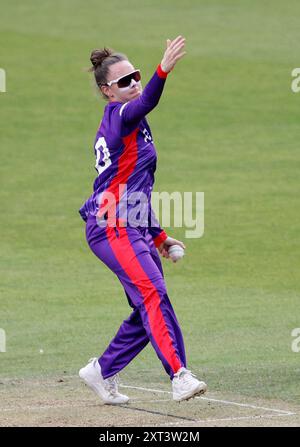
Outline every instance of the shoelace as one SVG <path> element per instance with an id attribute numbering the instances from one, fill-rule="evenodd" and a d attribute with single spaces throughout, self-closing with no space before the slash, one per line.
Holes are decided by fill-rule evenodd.
<path id="1" fill-rule="evenodd" d="M 110 393 L 113 395 L 117 393 L 118 388 L 119 378 L 118 374 L 115 375 L 106 379 L 105 380 L 105 387 L 109 393 Z M 89 363 L 93 362 L 98 359 L 94 358 L 90 358 L 88 362 Z"/>
<path id="2" fill-rule="evenodd" d="M 113 376 L 106 379 L 105 378 L 106 386 L 107 391 L 111 393 L 112 394 L 116 394 L 117 392 L 118 385 L 119 381 L 119 377 L 117 373 L 116 375 Z"/>
<path id="3" fill-rule="evenodd" d="M 179 379 L 183 379 L 185 382 L 189 381 L 191 377 L 197 378 L 195 377 L 197 376 L 190 371 L 191 370 L 183 369 L 182 372 L 181 370 L 177 376 Z M 175 375 L 176 377 L 176 374 Z"/>

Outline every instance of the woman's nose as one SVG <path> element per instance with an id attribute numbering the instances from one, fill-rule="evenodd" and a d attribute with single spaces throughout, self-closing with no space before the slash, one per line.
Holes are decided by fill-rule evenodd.
<path id="1" fill-rule="evenodd" d="M 130 88 L 131 88 L 138 84 L 134 79 L 132 79 L 130 84 Z"/>

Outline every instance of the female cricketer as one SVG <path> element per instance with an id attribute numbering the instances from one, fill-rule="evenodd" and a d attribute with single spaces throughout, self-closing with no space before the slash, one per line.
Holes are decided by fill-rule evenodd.
<path id="1" fill-rule="evenodd" d="M 168 236 L 158 223 L 151 207 L 151 192 L 153 187 L 157 156 L 150 128 L 145 116 L 157 106 L 169 73 L 184 55 L 185 40 L 181 35 L 172 40 L 167 39 L 167 46 L 162 59 L 151 79 L 143 90 L 140 82 L 141 78 L 140 70 L 134 68 L 125 55 L 106 48 L 93 51 L 90 58 L 96 83 L 104 98 L 108 103 L 105 108 L 103 117 L 96 135 L 94 148 L 98 175 L 94 182 L 93 193 L 80 209 L 80 213 L 86 224 L 86 236 L 89 246 L 95 255 L 117 275 L 123 287 L 129 303 L 133 310 L 129 317 L 123 322 L 114 338 L 100 358 L 92 358 L 87 365 L 79 370 L 79 375 L 89 387 L 93 389 L 105 404 L 123 404 L 128 402 L 129 398 L 118 391 L 117 375 L 150 341 L 172 382 L 173 400 L 180 401 L 188 399 L 206 391 L 206 384 L 198 380 L 187 368 L 183 337 L 176 317 L 168 296 L 164 279 L 162 266 L 157 249 L 163 257 L 169 257 L 168 250 L 173 244 L 185 248 L 183 243 Z M 132 219 L 134 208 L 132 200 L 124 201 L 125 196 L 139 198 L 144 205 L 139 214 L 138 225 Z"/>

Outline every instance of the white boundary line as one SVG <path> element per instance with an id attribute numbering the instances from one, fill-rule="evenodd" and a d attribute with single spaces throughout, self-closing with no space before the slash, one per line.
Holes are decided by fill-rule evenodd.
<path id="1" fill-rule="evenodd" d="M 258 406 L 251 404 L 247 404 L 230 401 L 225 400 L 213 399 L 215 398 L 197 397 L 196 395 L 196 399 L 200 399 L 215 402 L 224 404 L 228 405 L 232 405 L 249 408 L 256 409 L 278 413 L 278 415 L 287 416 L 291 416 L 297 414 L 286 410 L 282 410 Z M 135 389 L 143 391 L 153 392 L 160 393 L 172 394 L 172 392 L 163 390 L 151 389 L 140 387 L 131 386 L 125 385 L 120 385 L 120 387 L 131 389 Z"/>

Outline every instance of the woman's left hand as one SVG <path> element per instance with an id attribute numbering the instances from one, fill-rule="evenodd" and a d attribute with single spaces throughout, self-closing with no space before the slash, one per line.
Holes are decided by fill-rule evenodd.
<path id="1" fill-rule="evenodd" d="M 173 40 L 167 39 L 167 47 L 160 65 L 161 65 L 162 70 L 166 72 L 170 72 L 173 69 L 176 64 L 186 53 L 184 50 L 185 44 L 185 38 L 180 35 Z"/>
<path id="2" fill-rule="evenodd" d="M 170 257 L 168 252 L 169 248 L 173 245 L 178 245 L 185 249 L 185 247 L 184 243 L 180 241 L 168 236 L 168 237 L 158 248 L 159 251 L 163 257 L 168 258 Z"/>

